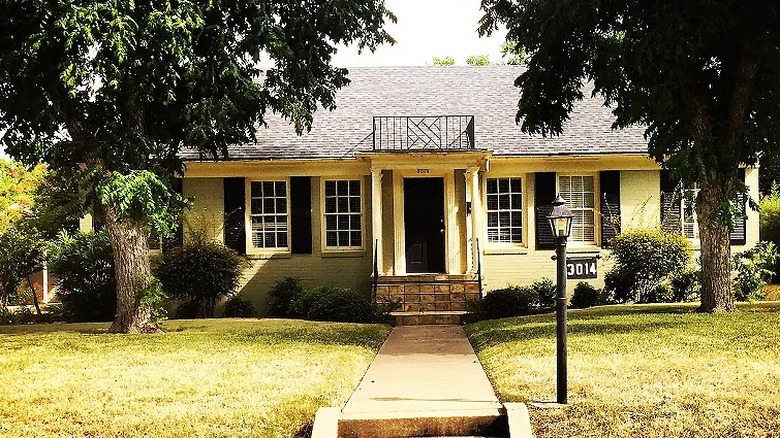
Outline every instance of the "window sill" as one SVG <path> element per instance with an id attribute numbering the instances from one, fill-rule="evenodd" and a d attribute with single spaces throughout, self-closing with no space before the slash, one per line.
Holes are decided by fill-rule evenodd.
<path id="1" fill-rule="evenodd" d="M 524 246 L 518 246 L 516 247 L 486 247 L 484 250 L 484 255 L 528 255 L 528 248 Z"/>
<path id="2" fill-rule="evenodd" d="M 366 256 L 366 252 L 364 249 L 350 250 L 327 250 L 323 249 L 321 252 L 321 258 L 358 258 Z"/>
<path id="3" fill-rule="evenodd" d="M 256 260 L 279 259 L 287 259 L 291 258 L 292 254 L 288 251 L 278 252 L 247 252 L 246 257 L 251 260 Z"/>

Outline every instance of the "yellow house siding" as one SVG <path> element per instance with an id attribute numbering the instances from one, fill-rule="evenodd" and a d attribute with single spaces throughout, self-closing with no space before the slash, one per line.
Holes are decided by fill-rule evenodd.
<path id="1" fill-rule="evenodd" d="M 192 209 L 185 214 L 185 232 L 191 232 L 196 230 L 207 233 L 220 242 L 224 241 L 223 231 L 224 209 L 224 187 L 222 178 L 185 178 L 182 182 L 182 192 L 184 196 L 195 198 Z"/>
<path id="2" fill-rule="evenodd" d="M 626 230 L 640 228 L 660 226 L 660 170 L 630 170 L 620 172 L 621 229 Z"/>

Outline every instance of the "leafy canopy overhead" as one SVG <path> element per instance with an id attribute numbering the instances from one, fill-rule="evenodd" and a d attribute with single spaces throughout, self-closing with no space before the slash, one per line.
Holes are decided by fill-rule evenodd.
<path id="1" fill-rule="evenodd" d="M 0 89 L 0 130 L 8 129 L 2 140 L 11 155 L 28 162 L 44 161 L 56 168 L 75 168 L 79 163 L 125 173 L 131 169 L 180 170 L 177 152 L 183 147 L 196 148 L 205 155 L 215 157 L 227 154 L 226 145 L 251 140 L 266 111 L 275 111 L 292 120 L 298 132 L 309 128 L 318 104 L 333 109 L 335 90 L 347 83 L 346 70 L 329 65 L 337 43 L 355 43 L 362 49 L 393 41 L 382 28 L 385 18 L 395 19 L 381 1 L 358 2 L 353 0 L 315 1 L 220 0 L 206 1 L 94 1 L 46 0 L 38 1 L 4 0 L 0 2 Z M 274 66 L 262 69 L 261 61 L 270 58 Z"/>
<path id="2" fill-rule="evenodd" d="M 606 0 L 600 1 L 482 0 L 485 13 L 480 30 L 488 34 L 502 24 L 508 27 L 507 39 L 516 42 L 529 55 L 528 68 L 515 82 L 523 90 L 517 116 L 525 132 L 547 135 L 559 135 L 575 102 L 583 98 L 583 82 L 593 81 L 596 93 L 601 96 L 617 115 L 616 128 L 637 124 L 646 126 L 650 154 L 690 180 L 732 181 L 739 163 L 754 165 L 759 155 L 778 153 L 780 125 L 780 3 L 760 0 L 711 0 L 681 1 Z"/>

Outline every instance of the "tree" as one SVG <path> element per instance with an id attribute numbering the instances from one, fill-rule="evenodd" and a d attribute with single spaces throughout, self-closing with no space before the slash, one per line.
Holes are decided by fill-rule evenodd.
<path id="1" fill-rule="evenodd" d="M 48 175 L 45 166 L 39 165 L 28 169 L 20 163 L 5 160 L 0 157 L 0 231 L 6 230 L 25 216 L 35 205 L 35 193 Z"/>
<path id="2" fill-rule="evenodd" d="M 450 66 L 455 64 L 454 60 L 451 56 L 441 57 L 434 56 L 433 59 L 433 65 L 438 66 Z"/>
<path id="3" fill-rule="evenodd" d="M 471 66 L 486 66 L 490 65 L 490 63 L 488 55 L 472 55 L 467 58 L 466 63 Z"/>
<path id="4" fill-rule="evenodd" d="M 501 53 L 503 58 L 507 58 L 507 64 L 512 65 L 525 65 L 527 60 L 525 49 L 513 41 L 505 41 L 501 46 Z"/>
<path id="5" fill-rule="evenodd" d="M 248 0 L 201 2 L 153 0 L 131 2 L 46 0 L 38 1 L 0 0 L 0 132 L 6 130 L 2 140 L 9 154 L 25 162 L 44 162 L 65 176 L 78 182 L 93 210 L 103 218 L 112 243 L 117 280 L 117 317 L 109 330 L 113 332 L 145 332 L 155 330 L 146 296 L 155 290 L 149 259 L 147 233 L 169 234 L 177 216 L 187 203 L 171 191 L 169 180 L 183 168 L 178 153 L 183 147 L 197 149 L 204 157 L 221 158 L 227 155 L 227 145 L 252 140 L 268 109 L 290 119 L 299 133 L 309 129 L 317 106 L 334 109 L 334 92 L 348 82 L 346 70 L 329 64 L 337 44 L 356 43 L 361 50 L 394 40 L 382 29 L 386 18 L 395 19 L 380 0 L 369 1 L 295 2 L 267 0 Z M 273 67 L 261 67 L 261 59 L 271 59 Z"/>
<path id="6" fill-rule="evenodd" d="M 525 133 L 559 136 L 576 100 L 582 100 L 584 83 L 592 81 L 595 95 L 600 96 L 616 115 L 614 127 L 645 126 L 649 154 L 688 184 L 696 182 L 700 189 L 696 202 L 701 241 L 702 299 L 700 310 L 710 312 L 734 310 L 730 278 L 730 255 L 729 234 L 735 212 L 742 208 L 731 201 L 747 189 L 738 177 L 739 165 L 754 165 L 761 154 L 778 154 L 780 102 L 780 3 L 755 0 L 714 2 L 701 0 L 688 2 L 671 1 L 611 0 L 597 2 L 568 0 L 556 2 L 533 0 L 518 3 L 508 0 L 482 0 L 484 13 L 479 32 L 488 34 L 502 24 L 508 28 L 507 39 L 525 48 L 529 56 L 528 68 L 515 82 L 522 90 L 517 117 Z"/>

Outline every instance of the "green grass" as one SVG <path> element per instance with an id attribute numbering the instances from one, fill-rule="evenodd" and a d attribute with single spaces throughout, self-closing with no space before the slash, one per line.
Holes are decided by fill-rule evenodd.
<path id="1" fill-rule="evenodd" d="M 319 406 L 336 406 L 344 403 L 365 371 L 388 332 L 387 326 L 271 320 L 218 319 L 214 320 L 168 321 L 163 327 L 168 333 L 149 335 L 106 335 L 107 324 L 63 324 L 0 327 L 0 436 L 26 437 L 41 436 L 140 436 L 168 437 L 191 436 L 235 436 L 288 437 L 303 434 Z"/>
<path id="2" fill-rule="evenodd" d="M 738 313 L 711 315 L 693 313 L 694 307 L 689 305 L 613 306 L 569 312 L 568 362 L 569 378 L 569 404 L 563 409 L 530 407 L 532 426 L 537 437 L 780 437 L 780 302 L 740 305 Z M 553 314 L 479 322 L 465 328 L 479 357 L 502 401 L 547 402 L 555 400 L 555 320 Z"/>

